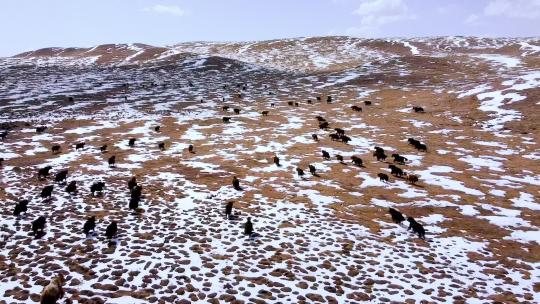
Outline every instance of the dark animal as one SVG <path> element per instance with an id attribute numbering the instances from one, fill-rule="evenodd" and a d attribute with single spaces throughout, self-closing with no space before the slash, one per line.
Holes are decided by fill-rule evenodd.
<path id="1" fill-rule="evenodd" d="M 78 142 L 75 146 L 75 148 L 76 150 L 83 149 L 85 145 L 85 143 L 83 142 L 79 143 Z"/>
<path id="2" fill-rule="evenodd" d="M 308 104 L 312 104 L 312 100 L 310 99 L 308 99 L 307 102 Z"/>
<path id="3" fill-rule="evenodd" d="M 59 145 L 53 145 L 51 149 L 53 154 L 59 153 L 61 149 L 61 146 Z"/>
<path id="4" fill-rule="evenodd" d="M 345 135 L 342 135 L 340 138 L 342 142 L 345 142 L 343 143 L 348 144 L 348 142 L 352 140 L 351 138 Z"/>
<path id="5" fill-rule="evenodd" d="M 337 160 L 342 163 L 343 163 L 344 160 L 343 155 L 342 157 L 339 153 L 338 155 L 336 155 Z"/>
<path id="6" fill-rule="evenodd" d="M 100 152 L 105 153 L 103 152 L 107 152 L 107 145 L 105 144 L 100 147 Z"/>
<path id="7" fill-rule="evenodd" d="M 424 111 L 423 107 L 418 106 L 414 106 L 413 109 L 414 112 L 419 113 L 424 113 Z"/>
<path id="8" fill-rule="evenodd" d="M 288 105 L 291 106 L 293 106 L 294 102 L 293 104 L 293 101 L 288 101 Z"/>
<path id="9" fill-rule="evenodd" d="M 327 129 L 329 127 L 329 123 L 325 121 L 320 123 L 319 124 L 319 128 L 322 129 Z"/>
<path id="10" fill-rule="evenodd" d="M 405 157 L 395 153 L 393 154 L 392 155 L 393 159 L 394 157 L 394 162 L 401 164 L 405 164 L 406 160 L 407 161 L 409 160 Z"/>
<path id="11" fill-rule="evenodd" d="M 321 96 L 316 96 L 316 100 L 319 101 L 321 101 Z"/>
<path id="12" fill-rule="evenodd" d="M 0 158 L 0 166 L 2 166 L 4 159 L 5 158 Z"/>
<path id="13" fill-rule="evenodd" d="M 65 192 L 71 193 L 69 194 L 76 192 L 77 190 L 76 181 L 71 181 L 67 186 L 65 190 L 67 191 Z"/>
<path id="14" fill-rule="evenodd" d="M 249 236 L 250 238 L 254 232 L 253 223 L 252 225 L 251 219 L 249 216 L 245 224 L 244 225 L 244 234 Z"/>
<path id="15" fill-rule="evenodd" d="M 328 103 L 332 103 L 332 96 L 327 96 L 326 102 Z"/>
<path id="16" fill-rule="evenodd" d="M 341 136 L 338 134 L 334 133 L 330 134 L 329 133 L 329 137 L 332 139 L 330 140 L 337 141 L 341 139 Z"/>
<path id="17" fill-rule="evenodd" d="M 46 126 L 38 126 L 40 127 L 36 127 L 36 131 L 37 133 L 41 133 L 45 131 L 47 128 Z"/>
<path id="18" fill-rule="evenodd" d="M 109 167 L 115 167 L 116 161 L 116 156 L 114 155 L 108 158 L 108 163 Z"/>
<path id="19" fill-rule="evenodd" d="M 407 176 L 407 182 L 413 185 L 415 185 L 419 180 L 419 179 L 417 175 L 415 175 L 411 174 Z"/>
<path id="20" fill-rule="evenodd" d="M 232 182 L 233 188 L 236 190 L 242 190 L 241 186 L 240 188 L 240 183 L 239 179 L 235 176 L 234 175 Z"/>
<path id="21" fill-rule="evenodd" d="M 324 122 L 327 120 L 325 119 L 321 116 L 316 116 L 316 119 L 320 122 Z"/>
<path id="22" fill-rule="evenodd" d="M 142 186 L 138 185 L 135 185 L 131 190 L 131 198 L 135 198 L 140 199 L 142 195 Z"/>
<path id="23" fill-rule="evenodd" d="M 135 144 L 136 138 L 131 138 L 130 140 L 129 138 L 128 145 L 128 146 L 133 147 Z"/>
<path id="24" fill-rule="evenodd" d="M 394 165 L 389 165 L 389 167 L 391 170 L 391 174 L 398 177 L 401 177 L 407 174 L 400 168 Z"/>
<path id="25" fill-rule="evenodd" d="M 300 105 L 298 104 L 300 103 L 296 102 L 293 104 L 297 107 Z"/>
<path id="26" fill-rule="evenodd" d="M 47 286 L 45 286 L 41 293 L 40 300 L 40 304 L 56 304 L 58 300 L 64 297 L 64 292 L 63 287 L 65 280 L 62 274 L 60 274 L 51 280 Z M 67 304 L 70 300 L 66 300 Z"/>
<path id="27" fill-rule="evenodd" d="M 8 131 L 6 130 L 0 133 L 0 139 L 3 140 L 7 137 L 8 133 Z"/>
<path id="28" fill-rule="evenodd" d="M 90 190 L 93 197 L 95 194 L 95 192 L 99 192 L 100 193 L 104 190 L 105 184 L 104 182 L 96 182 L 91 185 Z"/>
<path id="29" fill-rule="evenodd" d="M 118 231 L 118 229 L 116 221 L 113 221 L 107 226 L 105 236 L 106 236 L 108 240 L 110 240 L 114 237 L 115 237 Z"/>
<path id="30" fill-rule="evenodd" d="M 90 231 L 95 231 L 96 223 L 96 217 L 94 216 L 89 217 L 83 226 L 83 232 L 87 237 Z"/>
<path id="31" fill-rule="evenodd" d="M 25 214 L 27 211 L 27 206 L 29 202 L 28 200 L 21 200 L 21 201 L 17 203 L 14 209 L 13 215 L 15 216 L 19 216 L 20 214 L 24 212 Z"/>
<path id="32" fill-rule="evenodd" d="M 225 209 L 225 215 L 226 219 L 230 219 L 232 214 L 233 204 L 233 203 L 234 202 L 230 201 L 226 204 Z"/>
<path id="33" fill-rule="evenodd" d="M 372 105 L 372 102 L 368 100 L 365 100 L 364 103 L 366 105 Z"/>
<path id="34" fill-rule="evenodd" d="M 316 173 L 316 169 L 315 166 L 311 165 L 308 166 L 309 168 L 310 173 L 314 176 L 320 176 Z"/>
<path id="35" fill-rule="evenodd" d="M 223 122 L 228 123 L 230 122 L 231 118 L 232 117 L 224 117 L 222 118 Z"/>
<path id="36" fill-rule="evenodd" d="M 44 229 L 46 224 L 46 218 L 43 216 L 39 216 L 36 220 L 32 221 L 32 230 L 35 236 L 36 235 L 39 233 L 37 232 L 43 232 Z"/>
<path id="37" fill-rule="evenodd" d="M 322 151 L 321 150 L 323 159 L 328 160 L 330 159 L 330 155 L 327 151 L 323 150 Z"/>
<path id="38" fill-rule="evenodd" d="M 136 177 L 132 177 L 128 182 L 128 187 L 131 192 L 136 185 L 137 187 L 137 184 Z"/>
<path id="39" fill-rule="evenodd" d="M 300 176 L 302 179 L 305 174 L 304 171 L 300 168 L 297 167 L 296 169 L 298 176 Z"/>
<path id="40" fill-rule="evenodd" d="M 377 161 L 385 161 L 387 157 L 387 155 L 383 153 L 385 152 L 380 152 L 376 151 L 375 153 L 374 151 L 373 157 L 374 155 L 377 159 Z"/>
<path id="41" fill-rule="evenodd" d="M 160 130 L 160 126 L 156 126 L 155 128 L 154 126 L 154 131 L 157 132 L 161 131 Z"/>
<path id="42" fill-rule="evenodd" d="M 160 142 L 159 144 L 158 142 L 158 148 L 162 151 L 166 150 L 165 149 L 165 144 L 164 142 Z"/>
<path id="43" fill-rule="evenodd" d="M 318 141 L 319 139 L 317 134 L 312 134 L 312 136 L 313 140 Z"/>
<path id="44" fill-rule="evenodd" d="M 228 111 L 229 107 L 230 106 L 223 106 L 222 109 L 222 111 Z"/>
<path id="45" fill-rule="evenodd" d="M 352 108 L 351 109 L 354 111 L 358 112 L 362 112 L 362 108 L 358 106 L 354 105 L 350 107 Z"/>
<path id="46" fill-rule="evenodd" d="M 188 147 L 188 152 L 190 153 L 194 153 L 194 147 L 191 143 Z"/>
<path id="47" fill-rule="evenodd" d="M 235 114 L 240 114 L 240 111 L 242 111 L 238 108 L 234 108 L 234 110 L 233 110 Z"/>
<path id="48" fill-rule="evenodd" d="M 268 116 L 269 112 L 270 111 L 263 111 L 260 113 L 264 116 Z"/>
<path id="49" fill-rule="evenodd" d="M 278 156 L 274 156 L 273 159 L 273 163 L 277 165 L 279 168 L 280 164 L 280 161 Z"/>
<path id="50" fill-rule="evenodd" d="M 129 208 L 131 210 L 132 210 L 136 211 L 138 209 L 140 200 L 140 197 L 132 197 L 131 199 L 130 197 Z"/>
<path id="51" fill-rule="evenodd" d="M 65 181 L 67 177 L 68 171 L 69 170 L 65 169 L 58 172 L 55 176 L 55 182 L 59 182 L 57 183 L 63 182 Z"/>
<path id="52" fill-rule="evenodd" d="M 389 208 L 388 211 L 390 214 L 392 218 L 392 221 L 397 224 L 401 224 L 401 222 L 405 221 L 405 219 L 402 214 L 402 213 L 397 210 L 393 208 Z"/>
<path id="53" fill-rule="evenodd" d="M 377 175 L 379 178 L 381 182 L 388 182 L 389 180 L 389 178 L 387 174 L 383 173 L 378 173 L 378 175 Z"/>
<path id="54" fill-rule="evenodd" d="M 361 158 L 357 156 L 352 156 L 351 159 L 354 164 L 355 165 L 361 167 L 363 166 L 363 162 Z"/>
<path id="55" fill-rule="evenodd" d="M 426 145 L 421 143 L 417 143 L 415 146 L 416 149 L 420 151 L 425 152 L 427 151 L 427 147 Z"/>
<path id="56" fill-rule="evenodd" d="M 50 198 L 52 196 L 52 192 L 54 188 L 54 186 L 52 185 L 47 185 L 49 186 L 45 186 L 42 190 L 40 196 L 42 196 L 40 197 L 44 199 L 46 198 Z"/>
<path id="57" fill-rule="evenodd" d="M 412 230 L 413 232 L 417 234 L 420 239 L 425 239 L 425 230 L 423 226 L 417 222 L 414 218 L 410 217 L 408 217 L 407 220 L 409 222 L 409 226 L 407 230 L 413 229 Z"/>
<path id="58" fill-rule="evenodd" d="M 419 141 L 413 138 L 408 138 L 408 142 L 409 144 L 414 146 L 420 143 Z"/>
<path id="59" fill-rule="evenodd" d="M 49 176 L 49 171 L 53 168 L 50 166 L 45 166 L 47 167 L 40 168 L 38 171 L 38 177 L 39 179 L 43 178 L 47 178 L 45 177 Z"/>
<path id="60" fill-rule="evenodd" d="M 342 136 L 340 135 L 345 135 L 345 131 L 343 129 L 339 128 L 337 128 L 333 129 L 337 132 L 335 133 L 339 135 Z"/>

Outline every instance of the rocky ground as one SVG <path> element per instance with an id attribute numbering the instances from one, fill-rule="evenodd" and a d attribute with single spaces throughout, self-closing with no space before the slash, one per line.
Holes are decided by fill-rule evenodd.
<path id="1" fill-rule="evenodd" d="M 46 49 L 0 59 L 0 121 L 8 133 L 0 145 L 0 253 L 0 303 L 37 303 L 42 288 L 57 273 L 66 275 L 66 298 L 75 303 L 403 303 L 540 303 L 540 137 L 540 41 L 536 39 L 488 39 L 453 37 L 400 40 L 367 40 L 344 37 L 325 37 L 246 43 L 187 43 L 161 48 L 144 45 L 108 45 L 87 49 Z M 377 173 L 389 173 L 390 158 L 381 163 L 372 156 L 375 145 L 407 157 L 409 161 L 400 168 L 421 178 L 416 186 L 392 175 L 388 184 L 378 180 Z M 414 218 L 426 227 L 426 240 L 418 239 L 404 224 L 394 224 L 387 211 L 390 206 Z M 139 212 L 129 210 L 127 181 L 134 175 L 144 189 Z M 65 184 L 54 183 L 54 173 L 68 168 L 68 181 L 78 181 L 78 194 L 65 193 Z M 36 238 L 31 231 L 31 222 L 39 216 L 48 218 L 44 237 Z M 91 214 L 97 217 L 96 233 L 85 238 L 81 227 Z M 112 243 L 105 240 L 105 228 L 113 219 L 119 223 L 119 233 Z M 343 128 L 352 141 L 347 144 L 328 138 L 333 128 Z M 96 181 L 104 181 L 107 187 L 101 196 L 91 196 L 89 187 Z M 243 235 L 243 224 L 250 216 L 258 236 L 250 238 Z M 28 212 L 19 216 L 12 215 L 16 202 L 29 199 Z M 428 152 L 420 152 L 406 142 L 411 136 L 427 144 Z M 226 220 L 223 214 L 225 203 L 234 201 L 235 220 Z M 52 200 L 42 200 L 38 195 L 45 185 L 54 185 Z M 36 170 L 50 164 L 52 177 L 39 181 Z M 330 130 L 319 130 L 316 115 L 324 116 L 330 124 Z M 233 190 L 232 177 L 239 177 L 243 191 Z M 350 156 L 363 158 L 364 167 L 353 166 Z M 117 166 L 110 169 L 106 159 L 116 154 Z M 316 166 L 319 176 L 309 175 L 309 164 Z M 320 150 L 327 150 L 333 158 L 324 161 Z M 55 143 L 63 148 L 58 155 L 50 151 Z M 425 113 L 413 113 L 412 106 L 423 106 Z M 307 171 L 303 178 L 296 175 L 297 166 Z M 279 168 L 271 161 L 276 154 L 281 160 Z M 74 150 L 77 142 L 85 142 L 85 149 Z M 36 133 L 36 126 L 48 126 L 44 133 Z M 351 111 L 353 104 L 363 107 L 362 112 Z M 97 149 L 105 143 L 109 148 L 105 154 Z M 134 148 L 127 145 L 130 138 L 137 138 Z M 337 153 L 345 157 L 345 164 L 336 160 Z M 231 123 L 223 123 L 222 116 L 231 116 Z M 165 142 L 165 151 L 157 149 L 160 142 Z M 192 143 L 195 153 L 186 150 Z M 334 102 L 325 103 L 329 94 Z"/>

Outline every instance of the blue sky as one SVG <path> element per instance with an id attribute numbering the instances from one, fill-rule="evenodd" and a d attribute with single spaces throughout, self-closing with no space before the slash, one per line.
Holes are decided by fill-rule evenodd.
<path id="1" fill-rule="evenodd" d="M 187 41 L 231 41 L 254 40 L 307 36 L 346 35 L 362 37 L 407 37 L 453 35 L 511 37 L 540 36 L 540 0 L 308 0 L 109 0 L 0 0 L 0 56 L 7 56 L 29 50 L 52 46 L 90 46 L 106 43 L 140 42 L 155 45 L 164 45 Z"/>

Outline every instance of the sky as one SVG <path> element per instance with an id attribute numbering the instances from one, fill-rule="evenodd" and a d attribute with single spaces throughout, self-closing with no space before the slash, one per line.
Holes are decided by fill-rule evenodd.
<path id="1" fill-rule="evenodd" d="M 244 41 L 313 36 L 344 35 L 373 38 L 386 37 L 418 37 L 455 35 L 489 37 L 540 37 L 540 0 L 266 0 L 36 0 L 0 0 L 0 56 L 10 56 L 26 51 L 47 47 L 88 47 L 106 43 L 132 43 L 137 42 L 160 46 L 189 41 Z"/>

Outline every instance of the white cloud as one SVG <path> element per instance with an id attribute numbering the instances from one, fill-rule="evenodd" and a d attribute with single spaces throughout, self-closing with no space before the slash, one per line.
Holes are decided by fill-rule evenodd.
<path id="1" fill-rule="evenodd" d="M 186 11 L 177 6 L 173 5 L 167 6 L 169 5 L 165 5 L 157 4 L 151 7 L 145 8 L 142 10 L 146 11 L 164 14 L 169 14 L 177 16 L 184 16 L 186 13 Z"/>
<path id="2" fill-rule="evenodd" d="M 376 28 L 383 25 L 400 21 L 416 19 L 415 17 L 409 10 L 408 6 L 401 0 L 365 0 L 361 3 L 360 7 L 353 12 L 355 14 L 361 16 L 361 28 Z"/>
<path id="3" fill-rule="evenodd" d="M 533 19 L 540 18 L 540 0 L 493 0 L 487 4 L 487 5 L 484 9 L 484 15 L 489 16 L 501 16 L 513 18 Z"/>

